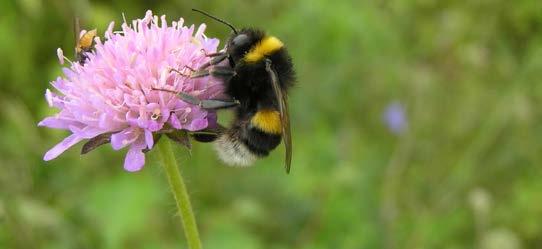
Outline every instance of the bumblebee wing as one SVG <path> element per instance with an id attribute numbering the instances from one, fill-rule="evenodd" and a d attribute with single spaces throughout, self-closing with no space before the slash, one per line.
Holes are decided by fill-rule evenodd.
<path id="1" fill-rule="evenodd" d="M 273 90 L 277 99 L 277 103 L 279 104 L 279 109 L 281 120 L 282 134 L 285 147 L 285 169 L 288 174 L 290 172 L 292 155 L 292 146 L 290 124 L 290 120 L 288 107 L 287 96 L 285 92 L 281 89 L 275 70 L 271 68 L 271 62 L 268 58 L 266 61 L 266 70 L 269 74 L 271 79 Z"/>
<path id="2" fill-rule="evenodd" d="M 283 135 L 284 142 L 286 151 L 285 158 L 285 168 L 287 173 L 291 172 L 290 171 L 292 155 L 292 145 L 291 136 L 290 121 L 288 105 L 287 98 L 287 96 L 283 91 L 281 101 L 282 108 L 281 115 L 281 119 Z"/>

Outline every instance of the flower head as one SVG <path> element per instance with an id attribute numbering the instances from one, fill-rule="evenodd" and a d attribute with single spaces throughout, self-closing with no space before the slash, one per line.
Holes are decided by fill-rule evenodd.
<path id="1" fill-rule="evenodd" d="M 69 130 L 72 134 L 48 151 L 44 157 L 44 161 L 53 159 L 81 140 L 90 139 L 103 134 L 111 133 L 110 141 L 113 149 L 118 150 L 125 147 L 129 147 L 124 166 L 127 171 L 136 171 L 142 168 L 145 161 L 144 150 L 152 148 L 154 143 L 153 134 L 167 128 L 182 129 L 190 131 L 200 130 L 216 123 L 216 114 L 181 101 L 174 93 L 156 90 L 161 89 L 177 92 L 185 92 L 203 99 L 214 98 L 222 93 L 222 85 L 220 81 L 209 78 L 190 79 L 174 71 L 183 71 L 186 67 L 197 68 L 209 60 L 204 54 L 216 52 L 220 40 L 207 38 L 203 33 L 206 26 L 202 24 L 195 32 L 193 24 L 190 28 L 183 25 L 183 19 L 168 25 L 164 15 L 160 19 L 148 11 L 143 19 L 134 20 L 131 26 L 126 22 L 122 24 L 121 31 L 113 32 L 114 23 L 109 24 L 103 43 L 99 38 L 95 38 L 95 51 L 86 54 L 88 58 L 84 65 L 72 62 L 70 67 L 63 68 L 64 77 L 60 77 L 51 83 L 57 94 L 47 88 L 45 95 L 49 106 L 57 108 L 58 113 L 41 121 L 38 126 Z M 62 51 L 57 50 L 58 57 L 63 58 Z"/>
<path id="2" fill-rule="evenodd" d="M 405 112 L 404 107 L 400 102 L 394 101 L 388 105 L 383 115 L 383 120 L 386 125 L 391 132 L 395 134 L 402 134 L 407 126 L 407 120 Z"/>

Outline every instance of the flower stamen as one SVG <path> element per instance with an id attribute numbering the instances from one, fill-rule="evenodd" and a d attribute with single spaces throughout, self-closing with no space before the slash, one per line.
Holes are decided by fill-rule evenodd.
<path id="1" fill-rule="evenodd" d="M 159 109 L 154 109 L 152 115 L 151 114 L 151 119 L 156 121 L 157 120 L 161 117 L 161 110 Z"/>

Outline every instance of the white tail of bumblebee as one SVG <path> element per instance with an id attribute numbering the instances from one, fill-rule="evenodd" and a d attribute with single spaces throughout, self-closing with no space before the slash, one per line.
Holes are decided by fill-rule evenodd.
<path id="1" fill-rule="evenodd" d="M 258 156 L 252 153 L 243 142 L 238 139 L 234 134 L 227 132 L 221 135 L 214 143 L 214 147 L 220 159 L 225 163 L 231 166 L 237 166 L 244 167 L 251 166 L 258 158 Z"/>

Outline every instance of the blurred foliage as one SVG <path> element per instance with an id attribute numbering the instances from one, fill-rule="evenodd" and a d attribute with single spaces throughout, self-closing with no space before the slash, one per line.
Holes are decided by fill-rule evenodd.
<path id="1" fill-rule="evenodd" d="M 175 1 L 116 0 L 112 1 L 8 0 L 0 2 L 0 128 L 0 248 L 182 248 L 185 243 L 164 175 L 151 152 L 144 169 L 137 173 L 126 173 L 122 167 L 123 155 L 105 146 L 87 156 L 79 156 L 77 147 L 50 162 L 42 162 L 43 153 L 65 136 L 67 132 L 36 128 L 37 122 L 54 111 L 48 107 L 43 96 L 49 82 L 61 74 L 55 51 L 60 46 L 69 56 L 74 44 L 72 26 L 73 15 L 81 16 L 83 27 L 96 27 L 103 32 L 111 20 L 121 23 L 123 12 L 128 20 L 142 17 L 148 8 L 173 20 L 182 17 L 190 23 L 208 22 L 207 35 L 224 38 L 230 33 L 227 28 L 190 11 L 192 7 L 204 9 L 237 25 L 264 27 L 287 44 L 295 60 L 299 81 L 290 96 L 294 138 L 294 154 L 292 174 L 284 175 L 281 149 L 248 170 L 222 166 L 208 144 L 196 145 L 191 156 L 179 147 L 178 156 L 190 189 L 205 248 L 244 249 L 263 248 L 480 248 L 489 249 L 542 248 L 542 110 L 538 107 L 542 101 L 542 4 L 537 0 L 508 1 L 504 0 L 457 1 L 418 0 L 348 1 L 243 1 L 239 0 L 194 2 L 181 0 Z M 406 109 L 408 129 L 400 135 L 392 134 L 382 122 L 383 112 L 392 101 L 402 103 Z"/>

